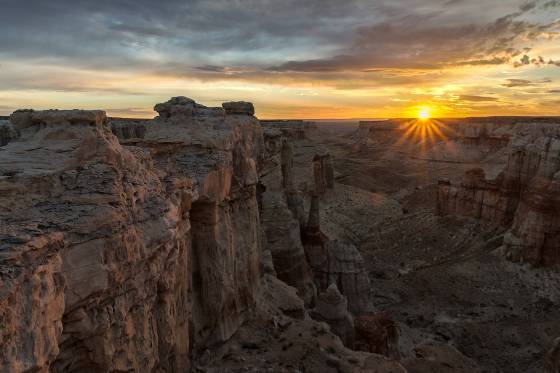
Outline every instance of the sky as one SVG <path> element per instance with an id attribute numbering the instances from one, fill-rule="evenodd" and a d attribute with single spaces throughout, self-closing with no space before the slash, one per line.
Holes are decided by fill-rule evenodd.
<path id="1" fill-rule="evenodd" d="M 153 106 L 174 96 L 186 96 L 208 106 L 219 106 L 223 101 L 242 100 L 254 102 L 259 118 L 367 118 L 412 117 L 427 109 L 432 116 L 447 117 L 498 115 L 560 115 L 560 0 L 221 0 L 0 0 L 0 115 L 7 115 L 18 108 L 103 109 L 111 116 L 154 117 Z"/>

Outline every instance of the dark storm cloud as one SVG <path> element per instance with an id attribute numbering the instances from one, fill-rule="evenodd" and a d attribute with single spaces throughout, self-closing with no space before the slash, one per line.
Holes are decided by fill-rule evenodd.
<path id="1" fill-rule="evenodd" d="M 524 63 L 528 51 L 517 45 L 518 40 L 530 41 L 551 28 L 551 21 L 538 22 L 519 19 L 524 15 L 559 6 L 558 1 L 446 0 L 396 0 L 392 1 L 350 0 L 346 1 L 332 0 L 168 0 L 155 2 L 151 0 L 30 0 L 26 1 L 4 0 L 0 14 L 0 58 L 7 60 L 79 68 L 152 72 L 169 76 L 198 78 L 203 80 L 226 79 L 277 80 L 279 75 L 292 75 L 289 79 L 299 79 L 291 73 L 313 73 L 315 78 L 333 79 L 329 75 L 350 71 L 359 73 L 373 69 L 438 69 L 450 66 L 475 66 Z M 376 78 L 391 80 L 380 74 Z M 528 57 L 529 62 L 540 57 Z"/>
<path id="2" fill-rule="evenodd" d="M 347 69 L 378 68 L 439 68 L 451 65 L 494 65 L 507 63 L 523 52 L 516 47 L 520 40 L 529 41 L 534 40 L 544 32 L 559 27 L 558 21 L 542 24 L 538 24 L 518 19 L 522 15 L 536 8 L 537 2 L 523 4 L 513 13 L 500 17 L 488 24 L 463 23 L 458 22 L 448 25 L 439 21 L 440 13 L 436 12 L 419 15 L 411 14 L 370 26 L 357 28 L 352 46 L 339 55 L 329 58 L 300 61 L 290 61 L 271 69 L 278 71 L 323 71 Z M 524 55 L 520 60 L 515 62 L 516 66 L 531 64 L 545 64 L 544 59 L 539 56 L 534 58 Z"/>
<path id="3" fill-rule="evenodd" d="M 253 53 L 261 49 L 267 50 L 290 42 L 296 45 L 311 40 L 315 43 L 335 43 L 344 41 L 345 35 L 339 28 L 344 21 L 350 23 L 363 7 L 370 8 L 360 1 L 341 2 L 330 0 L 295 1 L 217 0 L 170 0 L 155 2 L 148 0 L 87 1 L 83 0 L 31 1 L 18 1 L 8 0 L 0 14 L 0 48 L 4 54 L 29 57 L 64 57 L 73 58 L 95 57 L 97 61 L 108 64 L 120 61 L 126 65 L 132 60 L 138 62 L 149 61 L 148 57 L 141 54 L 144 49 L 161 53 L 169 59 L 174 51 L 178 59 L 185 55 L 207 55 L 213 51 L 235 51 Z"/>

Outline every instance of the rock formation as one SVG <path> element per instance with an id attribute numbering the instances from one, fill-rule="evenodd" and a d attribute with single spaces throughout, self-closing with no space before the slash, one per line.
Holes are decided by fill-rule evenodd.
<path id="1" fill-rule="evenodd" d="M 316 320 L 326 322 L 330 327 L 332 332 L 336 335 L 340 337 L 345 346 L 353 348 L 354 344 L 354 325 L 352 316 L 348 311 L 348 306 L 346 298 L 341 294 L 335 284 L 331 284 L 324 293 L 322 293 L 318 296 L 315 307 L 311 312 L 311 316 Z"/>
<path id="2" fill-rule="evenodd" d="M 308 222 L 302 232 L 302 240 L 305 250 L 306 258 L 312 270 L 315 285 L 319 291 L 324 291 L 332 284 L 336 284 L 341 292 L 348 299 L 349 309 L 355 316 L 370 312 L 374 309 L 370 299 L 370 284 L 368 274 L 362 256 L 354 245 L 337 239 L 331 240 L 321 231 L 319 199 L 318 195 L 312 195 Z"/>
<path id="3" fill-rule="evenodd" d="M 264 147 L 260 125 L 245 106 L 225 114 L 223 109 L 205 108 L 186 98 L 176 98 L 155 107 L 161 115 L 147 126 L 144 139 L 129 147 L 123 147 L 109 129 L 104 111 L 17 111 L 9 119 L 21 135 L 20 139 L 5 146 L 0 159 L 0 283 L 0 325 L 10 326 L 1 335 L 0 370 L 13 372 L 42 370 L 59 371 L 186 371 L 191 355 L 211 344 L 228 339 L 253 310 L 260 281 L 261 237 L 256 196 L 257 165 Z"/>
<path id="4" fill-rule="evenodd" d="M 313 281 L 311 270 L 305 258 L 305 253 L 301 242 L 300 233 L 300 224 L 287 205 L 285 194 L 281 192 L 276 193 L 267 191 L 263 200 L 263 222 L 267 243 L 267 247 L 271 253 L 274 265 L 278 278 L 291 286 L 295 287 L 298 291 L 299 296 L 305 301 L 306 305 L 311 305 L 315 297 L 315 288 Z"/>
<path id="5" fill-rule="evenodd" d="M 10 142 L 18 137 L 18 134 L 14 127 L 13 127 L 9 121 L 4 121 L 0 120 L 0 147 L 6 145 Z"/>
<path id="6" fill-rule="evenodd" d="M 501 225 L 511 229 L 504 239 L 506 256 L 515 261 L 525 260 L 535 264 L 550 264 L 560 262 L 560 184 L 560 138 L 536 135 L 534 129 L 527 135 L 519 136 L 510 147 L 507 164 L 503 172 L 494 180 L 486 180 L 484 173 L 480 168 L 468 171 L 460 185 L 453 185 L 448 181 L 440 181 L 438 188 L 437 210 L 440 215 L 452 214 L 473 217 Z"/>
<path id="7" fill-rule="evenodd" d="M 331 158 L 329 153 L 322 155 L 316 155 L 313 159 L 313 171 L 314 179 L 315 193 L 321 195 L 325 193 L 327 189 L 334 189 L 334 170 Z"/>
<path id="8" fill-rule="evenodd" d="M 501 177 L 496 180 L 486 180 L 485 173 L 481 168 L 475 168 L 466 172 L 459 186 L 453 186 L 449 180 L 438 180 L 437 212 L 441 215 L 447 215 L 449 214 L 471 217 L 506 226 L 511 223 L 512 219 L 518 200 L 516 193 L 507 193 L 500 189 Z"/>
<path id="9" fill-rule="evenodd" d="M 308 305 L 313 302 L 315 295 L 315 290 L 309 265 L 305 259 L 305 255 L 300 236 L 300 228 L 303 223 L 303 202 L 294 185 L 293 166 L 293 152 L 291 144 L 284 139 L 280 152 L 280 183 L 269 188 L 263 200 L 263 224 L 265 228 L 267 246 L 270 250 L 278 278 L 297 289 L 300 295 Z"/>
<path id="10" fill-rule="evenodd" d="M 293 149 L 291 143 L 286 140 L 283 140 L 281 150 L 281 162 L 282 184 L 283 188 L 287 190 L 293 190 L 295 187 L 293 172 Z"/>
<path id="11" fill-rule="evenodd" d="M 254 116 L 255 112 L 253 104 L 249 102 L 240 101 L 238 102 L 228 102 L 221 104 L 227 114 L 232 115 L 241 115 Z"/>
<path id="12" fill-rule="evenodd" d="M 284 138 L 281 131 L 276 129 L 270 128 L 263 128 L 263 133 L 265 144 L 265 156 L 271 157 L 275 155 L 280 153 L 282 148 Z"/>
<path id="13" fill-rule="evenodd" d="M 318 289 L 323 289 L 329 284 L 334 283 L 338 285 L 342 292 L 348 298 L 349 309 L 354 315 L 358 315 L 373 311 L 373 306 L 371 300 L 371 289 L 368 275 L 363 258 L 356 247 L 348 242 L 345 242 L 337 239 L 327 242 L 326 247 L 327 257 L 323 259 L 322 263 L 318 261 L 313 261 L 312 266 L 315 282 Z"/>
<path id="14" fill-rule="evenodd" d="M 108 121 L 112 132 L 121 141 L 133 139 L 140 139 L 144 138 L 146 130 L 146 125 L 150 122 L 146 120 L 131 120 L 113 119 Z"/>
<path id="15" fill-rule="evenodd" d="M 398 330 L 395 322 L 387 313 L 379 312 L 380 313 L 358 316 L 355 320 L 355 348 L 358 350 L 376 353 L 397 359 L 399 359 L 400 355 L 398 349 Z"/>

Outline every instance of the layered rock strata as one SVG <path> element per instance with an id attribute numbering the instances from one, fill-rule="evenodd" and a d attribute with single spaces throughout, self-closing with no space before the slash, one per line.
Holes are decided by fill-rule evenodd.
<path id="1" fill-rule="evenodd" d="M 0 283 L 0 324 L 8 327 L 1 335 L 0 370 L 13 372 L 32 371 L 186 371 L 196 351 L 229 338 L 252 312 L 260 284 L 262 243 L 256 194 L 257 168 L 264 147 L 260 125 L 246 105 L 226 105 L 229 109 L 203 107 L 186 98 L 176 98 L 155 107 L 161 115 L 147 126 L 144 138 L 133 146 L 123 147 L 109 129 L 105 113 L 100 111 L 18 111 L 11 116 L 11 122 L 21 134 L 20 140 L 4 146 L 0 161 Z"/>
<path id="2" fill-rule="evenodd" d="M 311 316 L 316 320 L 325 322 L 330 325 L 331 330 L 335 335 L 339 336 L 344 345 L 352 349 L 354 345 L 354 322 L 352 316 L 348 311 L 348 306 L 346 298 L 341 294 L 335 284 L 331 284 L 324 293 L 322 293 L 318 296 L 315 307 L 311 312 Z"/>
<path id="3" fill-rule="evenodd" d="M 560 137 L 523 136 L 517 139 L 510 148 L 506 168 L 493 180 L 486 180 L 483 170 L 477 169 L 469 171 L 461 183 L 453 186 L 449 181 L 440 181 L 438 187 L 437 211 L 441 215 L 451 214 L 474 217 L 503 226 L 510 229 L 504 240 L 506 255 L 513 260 L 518 261 L 524 260 L 536 264 L 551 264 L 560 262 Z"/>
<path id="4" fill-rule="evenodd" d="M 146 120 L 120 119 L 110 119 L 109 122 L 110 128 L 113 134 L 121 141 L 131 140 L 136 139 L 140 139 L 144 138 L 146 131 L 146 125 L 148 125 L 150 121 Z"/>
<path id="5" fill-rule="evenodd" d="M 280 153 L 282 148 L 284 138 L 281 131 L 276 129 L 270 128 L 263 128 L 263 133 L 265 144 L 265 154 L 269 159 L 275 155 Z"/>
<path id="6" fill-rule="evenodd" d="M 315 288 L 313 284 L 311 271 L 306 259 L 300 236 L 300 228 L 303 223 L 303 200 L 294 186 L 295 182 L 293 172 L 293 149 L 289 142 L 283 139 L 281 148 L 279 152 L 280 164 L 280 183 L 267 186 L 267 192 L 264 196 L 263 203 L 263 225 L 265 229 L 267 244 L 271 254 L 278 278 L 297 289 L 300 296 L 309 306 L 315 298 Z"/>
<path id="7" fill-rule="evenodd" d="M 302 232 L 302 240 L 305 250 L 306 258 L 312 270 L 315 286 L 320 291 L 326 291 L 331 284 L 336 284 L 338 288 L 347 299 L 349 308 L 353 315 L 359 315 L 373 311 L 373 306 L 370 297 L 371 288 L 368 274 L 362 256 L 354 245 L 337 239 L 331 240 L 321 231 L 319 199 L 318 195 L 312 195 L 308 222 Z"/>
<path id="8" fill-rule="evenodd" d="M 18 137 L 18 133 L 17 131 L 12 125 L 9 121 L 6 121 L 0 120 L 0 147 L 7 145 L 10 142 L 14 140 Z"/>
<path id="9" fill-rule="evenodd" d="M 334 189 L 334 170 L 331 158 L 329 153 L 321 155 L 317 154 L 313 159 L 314 192 L 317 194 L 322 195 L 326 192 L 327 189 Z"/>
<path id="10" fill-rule="evenodd" d="M 305 253 L 301 242 L 300 233 L 300 224 L 288 206 L 285 194 L 281 192 L 275 192 L 268 190 L 263 199 L 263 223 L 265 231 L 267 246 L 271 254 L 275 270 L 279 279 L 298 290 L 298 295 L 305 301 L 306 305 L 311 305 L 315 297 L 315 287 L 313 281 L 312 273 L 308 263 L 305 258 Z"/>

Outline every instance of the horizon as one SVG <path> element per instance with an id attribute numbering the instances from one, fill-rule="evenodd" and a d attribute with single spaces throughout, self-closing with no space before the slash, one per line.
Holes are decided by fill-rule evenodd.
<path id="1" fill-rule="evenodd" d="M 207 106 L 216 106 L 225 101 L 252 101 L 258 117 L 269 119 L 295 118 L 321 120 L 327 119 L 416 117 L 421 112 L 430 112 L 429 116 L 454 118 L 496 116 L 554 116 L 560 113 L 560 0 L 507 1 L 399 0 L 391 2 L 355 0 L 343 3 L 315 0 L 280 4 L 267 0 L 225 1 L 163 1 L 155 9 L 149 1 L 103 1 L 96 2 L 59 0 L 47 3 L 35 0 L 24 3 L 7 0 L 0 18 L 0 100 L 0 115 L 7 115 L 19 108 L 104 109 L 110 117 L 148 118 L 155 116 L 152 105 L 173 96 L 188 96 Z"/>

